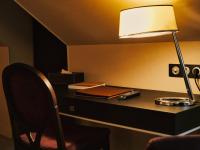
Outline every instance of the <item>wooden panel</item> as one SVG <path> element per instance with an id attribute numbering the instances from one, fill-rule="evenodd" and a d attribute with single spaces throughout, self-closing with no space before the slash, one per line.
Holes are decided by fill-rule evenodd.
<path id="1" fill-rule="evenodd" d="M 9 63 L 9 51 L 7 47 L 0 47 L 0 134 L 7 137 L 11 137 L 11 131 L 9 117 L 8 113 L 7 106 L 3 90 L 2 83 L 2 72 L 5 66 L 7 66 Z"/>

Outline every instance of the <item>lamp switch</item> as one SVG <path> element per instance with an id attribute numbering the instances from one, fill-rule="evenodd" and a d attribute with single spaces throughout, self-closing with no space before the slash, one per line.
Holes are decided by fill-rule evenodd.
<path id="1" fill-rule="evenodd" d="M 183 77 L 183 74 L 180 68 L 180 65 L 178 64 L 169 64 L 169 76 L 172 77 Z M 186 64 L 185 67 L 186 72 L 189 78 L 195 78 L 195 75 L 196 71 L 195 71 L 196 69 L 199 73 L 200 71 L 200 65 L 188 64 Z"/>

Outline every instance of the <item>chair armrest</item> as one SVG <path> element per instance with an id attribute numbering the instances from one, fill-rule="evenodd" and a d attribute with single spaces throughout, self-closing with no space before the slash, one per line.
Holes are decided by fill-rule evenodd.
<path id="1" fill-rule="evenodd" d="M 200 135 L 189 135 L 185 136 L 178 136 L 162 137 L 158 137 L 150 139 L 147 145 L 147 146 L 146 150 L 200 150 Z"/>

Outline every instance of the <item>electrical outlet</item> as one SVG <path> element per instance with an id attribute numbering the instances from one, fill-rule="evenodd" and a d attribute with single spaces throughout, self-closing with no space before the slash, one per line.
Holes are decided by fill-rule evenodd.
<path id="1" fill-rule="evenodd" d="M 180 65 L 178 64 L 169 64 L 169 76 L 172 77 L 183 77 L 183 74 L 180 68 Z M 198 71 L 200 75 L 200 65 L 188 64 L 186 64 L 185 67 L 186 73 L 187 73 L 189 78 L 195 78 L 195 74 L 194 73 L 196 68 Z"/>
<path id="2" fill-rule="evenodd" d="M 196 74 L 194 75 L 198 74 L 199 77 L 200 75 L 200 68 L 198 67 L 194 67 L 192 70 L 192 74 Z"/>

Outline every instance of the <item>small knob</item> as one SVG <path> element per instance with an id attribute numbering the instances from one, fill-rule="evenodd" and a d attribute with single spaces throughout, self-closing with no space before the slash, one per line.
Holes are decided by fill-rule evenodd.
<path id="1" fill-rule="evenodd" d="M 75 112 L 75 106 L 74 105 L 70 105 L 69 108 L 70 113 L 71 112 Z"/>

